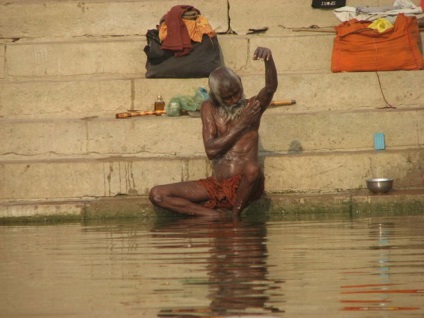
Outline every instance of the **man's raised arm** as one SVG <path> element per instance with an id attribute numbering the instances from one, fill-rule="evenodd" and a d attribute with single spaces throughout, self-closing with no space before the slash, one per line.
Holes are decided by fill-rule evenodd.
<path id="1" fill-rule="evenodd" d="M 276 91 L 278 86 L 278 81 L 277 72 L 273 58 L 271 50 L 267 48 L 262 47 L 258 47 L 254 53 L 253 60 L 263 60 L 265 64 L 265 87 L 261 89 L 257 96 L 257 100 L 259 101 L 261 108 L 261 112 L 264 112 L 271 102 Z"/>

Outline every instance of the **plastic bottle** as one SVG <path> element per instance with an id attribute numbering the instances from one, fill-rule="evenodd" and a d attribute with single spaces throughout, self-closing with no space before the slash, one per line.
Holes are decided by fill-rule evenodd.
<path id="1" fill-rule="evenodd" d="M 154 110 L 157 111 L 163 111 L 165 107 L 165 103 L 161 95 L 158 95 L 156 100 L 154 104 Z"/>

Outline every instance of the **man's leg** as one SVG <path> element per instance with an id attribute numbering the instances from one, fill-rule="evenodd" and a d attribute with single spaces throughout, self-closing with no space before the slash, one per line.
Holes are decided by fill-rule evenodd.
<path id="1" fill-rule="evenodd" d="M 254 162 L 250 162 L 245 165 L 244 169 L 239 186 L 237 192 L 235 203 L 233 207 L 232 212 L 234 216 L 239 216 L 248 203 L 251 198 L 251 195 L 256 192 L 263 181 L 264 177 L 260 164 Z"/>
<path id="2" fill-rule="evenodd" d="M 194 181 L 190 181 L 186 182 L 183 182 L 171 184 L 155 186 L 150 191 L 149 198 L 153 205 L 164 208 L 171 211 L 183 214 L 202 216 L 216 216 L 223 212 L 221 212 L 205 207 L 200 203 L 208 199 L 208 194 L 205 188 Z"/>

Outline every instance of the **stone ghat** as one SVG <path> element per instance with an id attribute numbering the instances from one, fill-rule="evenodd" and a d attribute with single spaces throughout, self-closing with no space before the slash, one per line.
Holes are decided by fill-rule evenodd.
<path id="1" fill-rule="evenodd" d="M 155 1 L 12 1 L 0 4 L 0 133 L 3 138 L 0 147 L 0 219 L 39 217 L 77 218 L 146 215 L 153 211 L 146 197 L 150 188 L 157 184 L 197 179 L 210 175 L 210 167 L 201 142 L 201 120 L 195 117 L 150 116 L 116 119 L 114 114 L 130 110 L 151 111 L 158 93 L 168 102 L 175 95 L 193 95 L 198 86 L 207 86 L 207 79 L 145 79 L 146 57 L 142 49 L 146 44 L 145 34 L 175 1 L 162 1 L 160 8 Z M 339 23 L 331 10 L 312 9 L 309 1 L 232 1 L 199 1 L 193 3 L 217 30 L 225 64 L 241 75 L 247 97 L 256 94 L 264 82 L 263 63 L 252 61 L 251 56 L 257 46 L 268 46 L 273 52 L 278 71 L 279 85 L 275 100 L 295 99 L 297 104 L 270 108 L 264 115 L 260 130 L 260 157 L 265 171 L 267 198 L 261 201 L 260 208 L 271 213 L 289 211 L 319 211 L 332 207 L 353 211 L 375 207 L 416 207 L 419 211 L 422 204 L 424 161 L 424 81 L 423 70 L 411 71 L 330 73 L 333 34 L 330 29 Z M 395 179 L 395 190 L 389 194 L 376 196 L 366 190 L 365 178 L 388 177 Z M 375 150 L 374 133 L 384 133 L 386 150 Z M 392 0 L 368 1 L 368 6 L 392 6 Z M 248 34 L 248 30 L 267 26 L 266 33 Z M 130 212 L 118 213 L 120 205 Z M 309 28 L 315 24 L 323 33 Z M 350 1 L 349 5 L 355 6 L 359 1 Z"/>

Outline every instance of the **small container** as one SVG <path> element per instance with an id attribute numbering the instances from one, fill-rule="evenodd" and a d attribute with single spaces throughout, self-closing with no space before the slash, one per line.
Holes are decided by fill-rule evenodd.
<path id="1" fill-rule="evenodd" d="M 156 100 L 154 104 L 154 110 L 157 111 L 164 111 L 165 107 L 165 103 L 161 95 L 158 95 Z"/>
<path id="2" fill-rule="evenodd" d="M 367 187 L 371 192 L 376 193 L 384 193 L 388 192 L 392 190 L 393 184 L 393 179 L 385 178 L 372 178 L 366 180 L 367 186 Z"/>
<path id="3" fill-rule="evenodd" d="M 374 136 L 374 146 L 375 150 L 385 150 L 385 134 L 383 133 L 375 133 Z"/>

